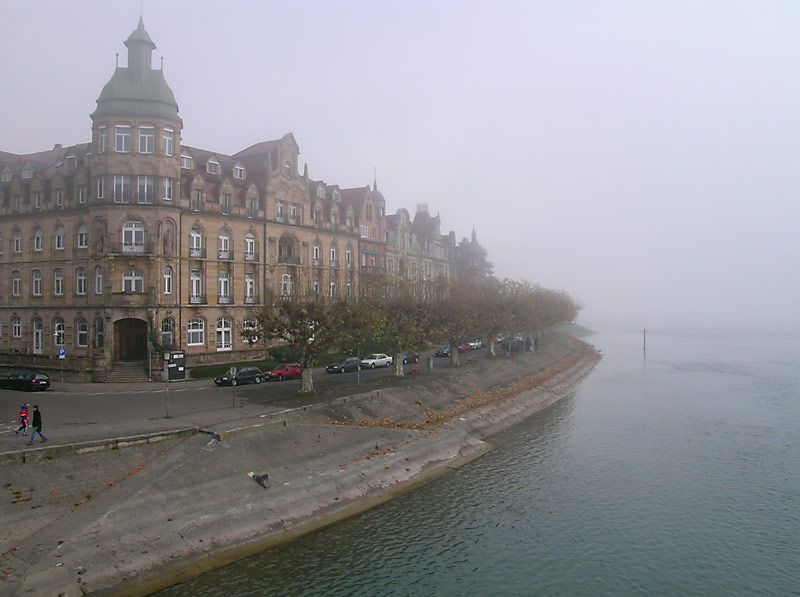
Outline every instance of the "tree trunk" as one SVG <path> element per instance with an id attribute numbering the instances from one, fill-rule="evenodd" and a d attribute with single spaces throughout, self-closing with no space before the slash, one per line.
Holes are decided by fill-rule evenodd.
<path id="1" fill-rule="evenodd" d="M 401 377 L 404 376 L 403 355 L 402 351 L 396 351 L 393 358 L 394 369 L 395 373 L 393 374 L 397 377 Z"/>
<path id="2" fill-rule="evenodd" d="M 301 393 L 310 393 L 314 391 L 312 372 L 313 374 L 312 367 L 304 367 L 301 372 Z"/>
<path id="3" fill-rule="evenodd" d="M 488 340 L 489 344 L 489 353 L 492 357 L 496 356 L 495 347 L 494 337 L 492 337 Z"/>
<path id="4" fill-rule="evenodd" d="M 455 340 L 451 339 L 450 342 L 450 365 L 455 367 L 459 367 L 460 365 L 459 359 L 458 344 Z"/>

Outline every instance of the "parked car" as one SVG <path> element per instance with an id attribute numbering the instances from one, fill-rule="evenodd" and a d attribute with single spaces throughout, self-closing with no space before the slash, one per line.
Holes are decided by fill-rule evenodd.
<path id="1" fill-rule="evenodd" d="M 360 361 L 363 368 L 389 367 L 393 362 L 392 357 L 382 353 L 377 353 L 368 356 Z"/>
<path id="2" fill-rule="evenodd" d="M 473 350 L 477 350 L 483 348 L 484 345 L 482 340 L 478 339 L 476 339 L 469 342 L 470 348 Z"/>
<path id="3" fill-rule="evenodd" d="M 283 379 L 300 378 L 301 374 L 301 368 L 299 363 L 285 363 L 274 369 L 263 373 L 265 380 L 273 380 L 282 381 Z"/>
<path id="4" fill-rule="evenodd" d="M 449 345 L 445 345 L 435 352 L 434 356 L 437 357 L 449 357 L 450 355 L 450 349 Z"/>
<path id="5" fill-rule="evenodd" d="M 407 351 L 403 353 L 403 364 L 415 363 L 419 362 L 419 356 L 415 353 L 410 353 Z"/>
<path id="6" fill-rule="evenodd" d="M 470 343 L 466 343 L 461 345 L 458 348 L 458 352 L 461 353 L 470 352 L 471 348 Z"/>
<path id="7" fill-rule="evenodd" d="M 230 385 L 234 386 L 247 383 L 261 383 L 263 374 L 256 366 L 246 366 L 238 368 L 232 368 L 223 375 L 214 378 L 214 383 L 218 386 Z"/>
<path id="8" fill-rule="evenodd" d="M 0 387 L 8 389 L 12 389 L 28 391 L 38 390 L 43 391 L 48 389 L 51 385 L 50 378 L 44 373 L 33 371 L 21 371 L 0 379 Z"/>
<path id="9" fill-rule="evenodd" d="M 360 360 L 356 357 L 350 357 L 338 362 L 329 365 L 325 368 L 327 373 L 341 373 L 360 370 Z"/>

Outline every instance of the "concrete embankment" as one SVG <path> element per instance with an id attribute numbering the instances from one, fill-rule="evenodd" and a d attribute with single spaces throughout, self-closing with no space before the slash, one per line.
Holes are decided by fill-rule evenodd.
<path id="1" fill-rule="evenodd" d="M 4 524 L 0 544 L 0 588 L 5 595 L 146 594 L 369 508 L 485 453 L 491 447 L 483 439 L 567 394 L 598 360 L 596 352 L 576 339 L 551 333 L 538 351 L 512 359 L 485 359 L 447 375 L 424 374 L 411 379 L 385 383 L 368 392 L 278 414 L 266 414 L 252 420 L 215 426 L 112 449 L 76 452 L 28 463 L 9 462 L 0 467 L 6 499 L 0 506 Z M 254 482 L 248 473 L 269 473 L 268 488 Z"/>

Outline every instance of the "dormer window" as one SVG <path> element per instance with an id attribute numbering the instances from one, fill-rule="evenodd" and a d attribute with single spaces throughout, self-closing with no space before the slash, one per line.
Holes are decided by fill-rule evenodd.
<path id="1" fill-rule="evenodd" d="M 321 184 L 318 188 L 317 186 L 317 193 L 316 193 L 318 198 L 324 198 L 325 196 L 325 190 Z"/>
<path id="2" fill-rule="evenodd" d="M 333 200 L 335 201 L 339 201 L 340 199 L 340 194 L 338 190 L 334 190 L 333 193 Z"/>
<path id="3" fill-rule="evenodd" d="M 209 160 L 207 163 L 207 173 L 217 175 L 220 173 L 220 163 L 215 160 Z"/>
<path id="4" fill-rule="evenodd" d="M 181 164 L 181 168 L 188 169 L 192 169 L 192 157 L 186 153 L 182 153 L 181 156 L 180 160 Z"/>
<path id="5" fill-rule="evenodd" d="M 2 174 L 2 182 L 10 182 L 12 179 L 12 174 L 10 170 L 9 169 L 5 169 Z"/>
<path id="6" fill-rule="evenodd" d="M 29 164 L 28 166 L 27 164 L 23 167 L 22 174 L 22 178 L 24 179 L 28 179 L 32 177 L 32 169 Z"/>
<path id="7" fill-rule="evenodd" d="M 66 168 L 68 169 L 72 169 L 76 168 L 76 157 L 74 156 L 70 156 L 66 158 Z"/>
<path id="8" fill-rule="evenodd" d="M 241 166 L 235 166 L 233 170 L 233 174 L 234 178 L 242 180 L 245 178 L 245 168 Z"/>
<path id="9" fill-rule="evenodd" d="M 286 161 L 284 165 L 284 174 L 287 178 L 291 178 L 292 174 L 292 167 L 290 162 Z"/>

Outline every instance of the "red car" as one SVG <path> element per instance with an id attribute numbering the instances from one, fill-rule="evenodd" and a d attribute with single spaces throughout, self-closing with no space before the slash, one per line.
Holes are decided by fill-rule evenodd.
<path id="1" fill-rule="evenodd" d="M 301 368 L 299 363 L 285 363 L 270 371 L 264 372 L 263 377 L 267 380 L 273 380 L 282 381 L 283 379 L 300 378 L 301 376 Z"/>
<path id="2" fill-rule="evenodd" d="M 469 352 L 471 351 L 471 347 L 470 343 L 466 343 L 464 344 L 459 346 L 458 348 L 458 352 L 461 353 Z"/>

